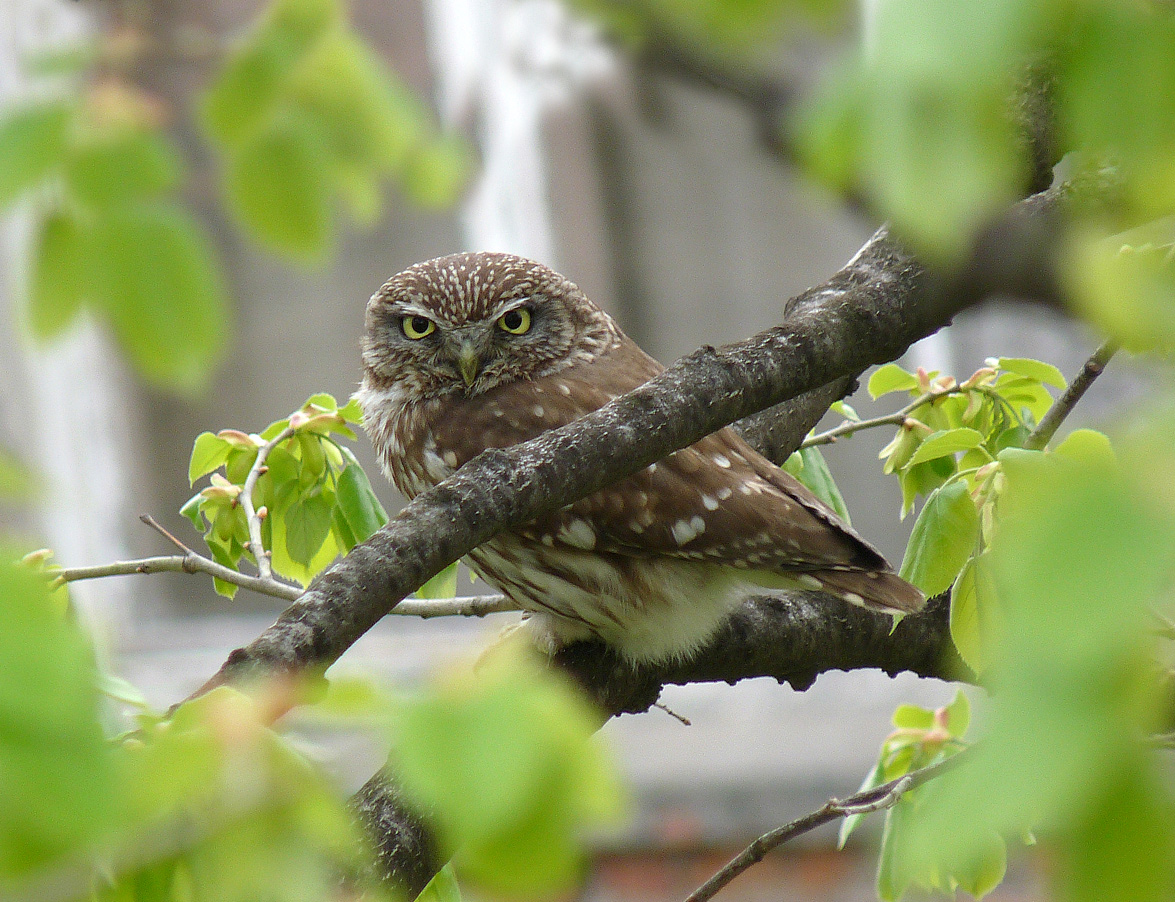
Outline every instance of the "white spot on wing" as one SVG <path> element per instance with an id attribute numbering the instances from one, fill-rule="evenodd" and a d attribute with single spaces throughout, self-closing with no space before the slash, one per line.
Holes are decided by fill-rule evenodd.
<path id="1" fill-rule="evenodd" d="M 727 486 L 722 486 L 717 492 L 717 498 L 720 500 L 725 500 L 731 497 L 733 493 L 731 488 Z"/>
<path id="2" fill-rule="evenodd" d="M 719 502 L 714 496 L 703 494 L 701 498 L 703 506 L 708 510 L 713 511 L 719 507 Z"/>
<path id="3" fill-rule="evenodd" d="M 690 521 L 682 520 L 675 521 L 671 529 L 671 533 L 677 545 L 683 546 L 697 537 L 701 530 L 697 529 L 699 524 L 704 531 L 704 521 L 699 517 L 694 517 Z"/>
<path id="4" fill-rule="evenodd" d="M 545 414 L 545 411 L 542 405 L 536 404 L 532 409 L 534 416 L 538 418 L 543 418 Z"/>
<path id="5" fill-rule="evenodd" d="M 455 454 L 452 450 L 446 450 L 442 456 L 444 463 L 449 467 L 455 469 L 458 464 L 458 460 Z"/>
<path id="6" fill-rule="evenodd" d="M 714 463 L 723 468 L 731 468 L 731 461 L 724 454 L 716 453 L 711 457 Z"/>
<path id="7" fill-rule="evenodd" d="M 823 583 L 817 578 L 808 574 L 797 574 L 796 580 L 803 586 L 810 589 L 817 590 L 823 589 Z"/>
<path id="8" fill-rule="evenodd" d="M 594 548 L 596 541 L 596 533 L 587 522 L 581 519 L 573 519 L 559 529 L 558 535 L 561 540 L 569 545 L 586 550 L 590 550 Z"/>

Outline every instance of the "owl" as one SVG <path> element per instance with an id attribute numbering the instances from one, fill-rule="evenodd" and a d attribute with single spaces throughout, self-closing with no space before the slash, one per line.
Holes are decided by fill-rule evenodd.
<path id="1" fill-rule="evenodd" d="M 767 589 L 814 589 L 883 613 L 909 613 L 921 609 L 925 597 L 891 570 L 885 559 L 794 478 L 757 453 L 734 431 L 726 427 L 605 489 L 522 526 L 503 531 L 468 554 L 467 565 L 528 613 L 525 626 L 548 653 L 581 639 L 601 639 L 634 664 L 688 659 L 709 639 L 740 600 Z M 440 482 L 487 448 L 506 448 L 573 421 L 656 376 L 663 370 L 572 282 L 538 262 L 500 253 L 462 253 L 417 264 L 388 280 L 371 299 L 366 310 L 362 383 L 357 395 L 365 411 L 365 425 L 386 475 L 410 499 Z"/>

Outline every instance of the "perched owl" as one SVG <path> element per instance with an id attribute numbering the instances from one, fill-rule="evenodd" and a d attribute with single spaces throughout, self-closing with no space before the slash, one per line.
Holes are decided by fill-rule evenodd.
<path id="1" fill-rule="evenodd" d="M 925 603 L 922 594 L 892 571 L 885 560 L 799 482 L 755 451 L 729 427 L 664 458 L 631 477 L 528 524 L 502 532 L 470 553 L 466 563 L 530 614 L 526 626 L 548 651 L 592 636 L 603 640 L 633 663 L 688 658 L 705 642 L 739 601 L 766 588 L 819 589 L 855 604 L 887 612 L 915 612 Z M 655 377 L 662 369 L 574 284 L 540 263 L 500 253 L 463 253 L 419 263 L 392 278 L 369 300 L 363 349 L 364 377 L 357 395 L 366 413 L 366 426 L 386 475 L 408 499 L 434 486 L 485 449 L 507 447 L 569 423 Z"/>

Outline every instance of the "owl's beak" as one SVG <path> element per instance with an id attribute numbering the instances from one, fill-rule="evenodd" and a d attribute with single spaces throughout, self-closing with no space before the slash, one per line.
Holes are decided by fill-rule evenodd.
<path id="1" fill-rule="evenodd" d="M 457 357 L 457 365 L 467 387 L 471 388 L 478 375 L 481 365 L 480 356 L 472 341 L 466 340 L 461 343 Z"/>

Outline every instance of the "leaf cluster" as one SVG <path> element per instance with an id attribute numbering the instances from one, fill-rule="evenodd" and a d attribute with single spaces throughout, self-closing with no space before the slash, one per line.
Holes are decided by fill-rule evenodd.
<path id="1" fill-rule="evenodd" d="M 908 824 L 918 818 L 924 787 L 909 788 L 886 812 L 877 872 L 877 893 L 882 902 L 896 902 L 911 888 L 953 894 L 960 888 L 979 900 L 1002 882 L 1006 869 L 1006 845 L 998 834 L 990 833 L 988 845 L 981 854 L 957 868 L 943 868 L 910 858 L 902 844 L 908 834 Z M 950 704 L 934 710 L 904 703 L 895 710 L 892 720 L 895 730 L 883 742 L 878 761 L 866 776 L 860 790 L 868 790 L 905 776 L 911 772 L 939 764 L 966 748 L 964 738 L 971 721 L 970 703 L 961 689 Z M 842 848 L 865 814 L 852 814 L 842 822 L 838 844 Z"/>
<path id="2" fill-rule="evenodd" d="M 356 438 L 350 427 L 361 422 L 362 412 L 354 398 L 341 408 L 333 397 L 325 393 L 313 395 L 299 410 L 254 435 L 231 429 L 202 433 L 195 441 L 189 467 L 190 483 L 211 473 L 211 484 L 194 495 L 180 510 L 203 534 L 215 561 L 236 570 L 245 557 L 256 564 L 248 520 L 240 498 L 253 470 L 257 469 L 250 499 L 261 521 L 261 541 L 276 573 L 305 585 L 332 561 L 387 523 L 387 516 L 354 454 L 335 437 Z M 216 579 L 217 592 L 232 598 L 238 587 Z M 263 465 L 256 467 L 262 449 L 267 449 Z"/>
<path id="3" fill-rule="evenodd" d="M 413 201 L 431 207 L 453 203 L 470 167 L 469 151 L 461 140 L 438 134 L 425 105 L 380 62 L 347 22 L 340 0 L 275 0 L 230 56 L 203 100 L 203 127 L 224 156 L 223 181 L 229 207 L 248 231 L 273 249 L 294 257 L 318 257 L 330 250 L 335 238 L 335 207 L 340 200 L 359 222 L 374 223 L 382 208 L 382 184 L 390 175 L 397 178 Z"/>
<path id="4" fill-rule="evenodd" d="M 152 383 L 191 392 L 203 387 L 225 346 L 226 300 L 222 276 L 208 240 L 199 225 L 173 195 L 183 173 L 179 156 L 160 128 L 159 118 L 149 98 L 125 86 L 110 85 L 87 96 L 48 101 L 24 107 L 0 121 L 0 210 L 35 192 L 41 212 L 34 237 L 26 316 L 32 335 L 45 341 L 65 333 L 84 311 L 106 322 L 140 373 Z"/>

